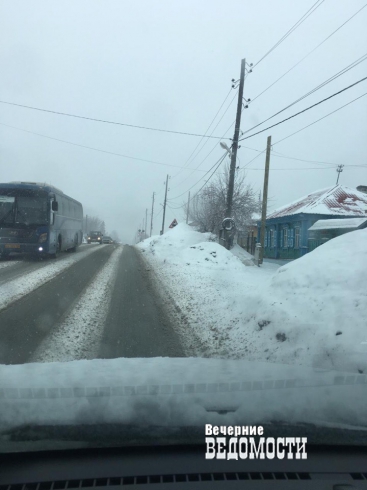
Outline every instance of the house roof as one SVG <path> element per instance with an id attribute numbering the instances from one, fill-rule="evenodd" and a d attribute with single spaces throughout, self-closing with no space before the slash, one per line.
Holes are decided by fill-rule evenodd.
<path id="1" fill-rule="evenodd" d="M 361 226 L 367 223 L 367 217 L 363 218 L 355 218 L 337 219 L 333 219 L 319 220 L 308 229 L 314 231 L 316 230 L 337 229 L 356 229 Z"/>
<path id="2" fill-rule="evenodd" d="M 336 185 L 325 189 L 319 190 L 300 199 L 292 203 L 282 207 L 268 215 L 267 219 L 275 218 L 303 213 L 306 214 L 316 214 L 338 216 L 366 216 L 367 208 L 367 195 L 364 193 L 352 188 L 340 185 Z"/>

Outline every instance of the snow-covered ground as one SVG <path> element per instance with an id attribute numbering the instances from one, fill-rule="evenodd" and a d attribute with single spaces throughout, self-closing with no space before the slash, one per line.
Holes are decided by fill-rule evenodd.
<path id="1" fill-rule="evenodd" d="M 60 261 L 50 261 L 50 263 L 38 270 L 27 273 L 21 277 L 8 282 L 1 286 L 0 287 L 0 310 L 6 307 L 32 291 L 46 283 L 73 265 L 78 261 L 100 249 L 101 245 L 87 248 L 76 254 L 72 254 Z M 9 264 L 16 264 L 15 260 L 14 262 L 9 262 Z"/>
<path id="2" fill-rule="evenodd" d="M 240 358 L 255 361 L 263 361 L 347 370 L 357 373 L 367 373 L 367 275 L 364 270 L 367 260 L 367 230 L 355 231 L 330 241 L 301 258 L 281 267 L 275 264 L 265 263 L 260 267 L 246 265 L 246 252 L 235 249 L 235 254 L 212 241 L 210 234 L 200 234 L 183 223 L 161 236 L 155 236 L 140 243 L 138 247 L 170 297 L 180 311 L 185 328 L 179 328 L 189 346 L 193 344 L 193 338 L 197 339 L 198 355 L 210 357 Z"/>

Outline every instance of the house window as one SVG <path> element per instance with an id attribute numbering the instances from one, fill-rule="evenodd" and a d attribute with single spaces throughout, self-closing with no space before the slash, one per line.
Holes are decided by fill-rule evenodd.
<path id="1" fill-rule="evenodd" d="M 274 248 L 274 231 L 272 228 L 270 231 L 270 247 L 273 248 Z"/>
<path id="2" fill-rule="evenodd" d="M 295 247 L 296 249 L 300 248 L 300 229 L 299 227 L 295 227 Z"/>
<path id="3" fill-rule="evenodd" d="M 288 228 L 283 228 L 283 248 L 287 248 L 288 246 Z"/>

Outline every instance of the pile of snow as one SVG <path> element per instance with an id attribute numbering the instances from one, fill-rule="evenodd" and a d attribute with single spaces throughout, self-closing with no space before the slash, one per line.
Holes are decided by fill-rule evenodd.
<path id="1" fill-rule="evenodd" d="M 265 263 L 260 267 L 246 267 L 238 257 L 212 241 L 212 235 L 194 232 L 189 226 L 181 224 L 159 237 L 153 237 L 140 243 L 138 247 L 181 312 L 184 325 L 180 332 L 191 349 L 195 341 L 197 348 L 195 355 L 211 357 L 240 358 L 255 361 L 264 361 L 348 370 L 358 373 L 367 373 L 367 332 L 365 328 L 367 315 L 367 275 L 364 270 L 367 259 L 367 230 L 359 230 L 331 240 L 307 255 L 282 267 L 272 264 Z"/>

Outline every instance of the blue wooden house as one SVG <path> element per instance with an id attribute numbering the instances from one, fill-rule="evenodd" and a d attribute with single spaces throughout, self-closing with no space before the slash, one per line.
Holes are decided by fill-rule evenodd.
<path id="1" fill-rule="evenodd" d="M 318 239 L 309 230 L 317 221 L 322 220 L 353 218 L 362 218 L 367 216 L 367 194 L 345 186 L 337 185 L 329 188 L 317 191 L 294 202 L 278 209 L 267 216 L 264 247 L 264 257 L 270 258 L 295 259 L 307 253 L 323 243 L 322 239 Z M 260 236 L 261 221 L 258 221 L 258 236 Z"/>

